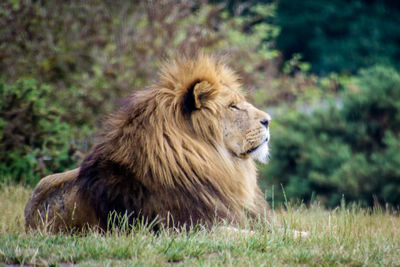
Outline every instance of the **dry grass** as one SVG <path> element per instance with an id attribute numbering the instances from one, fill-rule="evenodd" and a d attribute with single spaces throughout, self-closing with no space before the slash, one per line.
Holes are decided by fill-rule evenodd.
<path id="1" fill-rule="evenodd" d="M 0 187 L 0 209 L 1 213 L 0 218 L 0 234 L 9 233 L 22 233 L 24 230 L 24 218 L 23 213 L 25 205 L 32 192 L 32 190 L 26 188 L 20 185 L 10 186 L 4 185 Z"/>

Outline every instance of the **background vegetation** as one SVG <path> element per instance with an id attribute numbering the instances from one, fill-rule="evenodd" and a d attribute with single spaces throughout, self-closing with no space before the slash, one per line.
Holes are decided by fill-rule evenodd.
<path id="1" fill-rule="evenodd" d="M 250 101 L 273 114 L 270 164 L 262 167 L 261 182 L 269 200 L 275 203 L 282 202 L 286 198 L 297 198 L 308 203 L 316 198 L 324 205 L 331 207 L 339 205 L 342 198 L 368 206 L 378 203 L 398 206 L 400 202 L 400 158 L 399 154 L 400 106 L 400 5 L 393 1 L 362 0 L 352 1 L 293 1 L 289 0 L 271 1 L 179 1 L 175 0 L 145 1 L 41 1 L 7 0 L 0 5 L 0 181 L 10 181 L 32 186 L 44 175 L 76 167 L 90 148 L 105 116 L 118 106 L 120 99 L 133 91 L 143 88 L 156 79 L 157 66 L 162 60 L 182 51 L 202 49 L 211 53 L 225 56 L 228 62 L 241 76 Z"/>
<path id="2" fill-rule="evenodd" d="M 276 19 L 281 28 L 281 32 L 276 43 L 279 50 L 283 51 L 287 59 L 294 53 L 301 53 L 306 61 L 311 63 L 312 70 L 320 74 L 327 74 L 333 71 L 341 73 L 356 73 L 360 67 L 364 68 L 376 64 L 392 64 L 399 67 L 400 18 L 398 15 L 400 11 L 400 6 L 397 1 L 387 0 L 355 0 L 351 1 L 341 0 L 330 1 L 326 0 L 318 1 L 308 0 L 296 2 L 289 0 L 280 0 Z"/>

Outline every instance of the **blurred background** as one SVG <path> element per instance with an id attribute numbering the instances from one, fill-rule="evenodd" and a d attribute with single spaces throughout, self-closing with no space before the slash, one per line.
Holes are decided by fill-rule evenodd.
<path id="1" fill-rule="evenodd" d="M 271 158 L 269 164 L 260 167 L 260 183 L 269 201 L 276 205 L 287 200 L 294 200 L 306 203 L 317 201 L 327 207 L 339 206 L 342 200 L 364 206 L 380 204 L 398 207 L 400 203 L 400 2 L 393 0 L 298 0 L 242 1 L 236 0 L 206 1 L 176 0 L 132 1 L 112 0 L 63 1 L 3 0 L 0 6 L 0 183 L 21 183 L 32 187 L 45 175 L 76 167 L 88 152 L 107 114 L 116 109 L 121 98 L 152 83 L 156 78 L 158 63 L 179 51 L 198 48 L 217 55 L 225 55 L 230 66 L 240 74 L 249 100 L 258 107 L 272 114 L 271 135 Z"/>

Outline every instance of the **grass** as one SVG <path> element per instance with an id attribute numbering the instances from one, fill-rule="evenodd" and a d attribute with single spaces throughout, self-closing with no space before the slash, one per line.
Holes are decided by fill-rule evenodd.
<path id="1" fill-rule="evenodd" d="M 334 266 L 338 265 L 353 266 L 377 266 L 400 266 L 400 219 L 397 212 L 387 213 L 378 208 L 370 210 L 361 209 L 356 206 L 344 207 L 329 211 L 323 209 L 317 205 L 307 208 L 301 206 L 275 210 L 276 218 L 287 229 L 305 230 L 311 233 L 309 237 L 294 238 L 292 231 L 281 232 L 272 227 L 272 231 L 268 231 L 266 226 L 258 224 L 254 235 L 236 234 L 227 234 L 219 228 L 215 228 L 210 231 L 203 230 L 180 233 L 163 231 L 157 235 L 152 234 L 144 227 L 139 228 L 134 232 L 128 233 L 116 231 L 110 234 L 101 235 L 96 233 L 90 233 L 86 235 L 51 235 L 44 233 L 25 233 L 24 229 L 23 208 L 32 191 L 21 186 L 1 186 L 0 193 L 0 266 L 8 264 L 49 266 L 67 266 L 73 264 L 84 266 L 131 266 L 135 265 L 154 266 L 173 264 L 189 266 L 276 266 L 287 265 Z"/>

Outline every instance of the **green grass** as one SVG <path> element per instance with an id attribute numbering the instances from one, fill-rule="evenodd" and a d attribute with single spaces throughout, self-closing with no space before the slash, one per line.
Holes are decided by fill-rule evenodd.
<path id="1" fill-rule="evenodd" d="M 115 232 L 103 235 L 92 233 L 85 235 L 51 235 L 44 233 L 24 233 L 23 209 L 31 191 L 21 186 L 1 186 L 0 193 L 0 265 L 7 264 L 53 266 L 65 266 L 72 263 L 84 266 L 102 266 L 165 265 L 169 263 L 188 266 L 231 266 L 273 266 L 290 265 L 333 266 L 338 265 L 355 266 L 370 265 L 400 266 L 400 218 L 397 212 L 387 213 L 378 208 L 371 210 L 361 209 L 355 206 L 328 211 L 315 205 L 307 209 L 303 206 L 275 211 L 275 219 L 288 229 L 306 230 L 310 233 L 309 237 L 294 238 L 292 231 L 282 232 L 273 227 L 269 232 L 266 226 L 259 224 L 255 226 L 256 230 L 254 235 L 238 234 L 228 234 L 220 228 L 215 228 L 210 231 L 203 230 L 180 233 L 163 231 L 158 235 L 151 234 L 145 226 L 132 233 Z"/>

